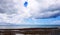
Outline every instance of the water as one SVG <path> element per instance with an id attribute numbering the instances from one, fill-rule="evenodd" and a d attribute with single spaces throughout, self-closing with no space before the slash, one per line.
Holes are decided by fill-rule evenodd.
<path id="1" fill-rule="evenodd" d="M 56 25 L 58 26 L 54 25 L 49 25 L 51 26 L 45 25 L 0 25 L 0 29 L 15 29 L 26 28 L 55 28 L 60 27 L 60 26 Z"/>

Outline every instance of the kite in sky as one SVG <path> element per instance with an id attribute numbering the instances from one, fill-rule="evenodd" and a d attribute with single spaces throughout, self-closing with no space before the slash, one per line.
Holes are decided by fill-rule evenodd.
<path id="1" fill-rule="evenodd" d="M 24 7 L 27 7 L 28 6 L 28 2 L 26 0 L 24 3 Z"/>

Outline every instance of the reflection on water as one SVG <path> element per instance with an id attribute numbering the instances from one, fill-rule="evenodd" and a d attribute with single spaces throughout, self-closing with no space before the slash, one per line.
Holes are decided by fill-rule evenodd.
<path id="1" fill-rule="evenodd" d="M 15 28 L 13 29 L 24 28 L 55 28 L 60 27 L 59 25 L 0 25 L 0 29 L 4 29 L 9 28 L 7 29 L 12 29 Z"/>

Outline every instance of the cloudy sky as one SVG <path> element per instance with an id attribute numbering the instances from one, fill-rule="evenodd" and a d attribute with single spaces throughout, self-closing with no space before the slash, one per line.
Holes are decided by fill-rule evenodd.
<path id="1" fill-rule="evenodd" d="M 24 24 L 31 25 L 60 25 L 60 0 L 0 0 L 0 23 L 5 23 L 18 24 L 18 25 L 21 24 L 26 25 Z"/>

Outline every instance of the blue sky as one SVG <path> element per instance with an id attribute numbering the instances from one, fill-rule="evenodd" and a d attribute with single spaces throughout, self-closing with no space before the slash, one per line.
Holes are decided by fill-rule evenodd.
<path id="1" fill-rule="evenodd" d="M 6 0 L 6 1 L 3 0 L 2 2 L 0 2 L 1 4 L 0 4 L 1 6 L 0 6 L 0 23 L 4 22 L 3 23 L 19 24 L 18 25 L 20 24 L 20 25 L 23 24 L 23 25 L 60 25 L 60 0 L 56 1 L 56 0 L 49 0 L 49 1 L 48 0 L 42 0 L 41 2 L 40 0 L 38 1 L 38 0 L 36 1 L 36 0 L 28 0 L 27 2 L 26 0 L 14 0 L 14 1 L 10 0 L 10 1 Z M 6 3 L 4 4 L 5 1 Z M 12 2 L 11 1 L 12 1 Z"/>
<path id="2" fill-rule="evenodd" d="M 24 21 L 28 23 L 27 24 L 31 25 L 29 24 L 34 25 L 60 25 L 60 17 L 55 17 L 57 18 L 53 18 L 43 19 L 37 19 L 33 20 L 31 19 L 27 19 Z"/>
<path id="3" fill-rule="evenodd" d="M 55 8 L 55 7 L 52 8 L 49 8 L 47 9 L 45 8 L 47 10 L 48 13 L 50 11 L 52 12 L 52 14 L 47 14 L 47 16 L 44 14 L 44 16 L 42 16 L 42 19 L 41 16 L 40 17 L 38 17 L 39 16 L 39 12 L 38 12 L 38 15 L 36 16 L 37 17 L 37 19 L 32 19 L 30 18 L 25 20 L 28 24 L 34 25 L 35 24 L 35 25 L 60 25 L 60 16 L 59 16 L 60 12 L 58 14 L 56 10 L 59 10 L 60 11 L 60 9 L 59 8 Z M 53 4 L 53 1 L 56 7 L 58 7 L 60 5 L 56 6 L 59 3 L 55 4 L 56 2 L 55 0 L 50 0 L 50 1 L 48 1 L 46 0 L 45 2 L 47 3 L 47 2 L 50 2 L 48 3 L 49 6 L 50 6 L 49 3 L 51 3 L 52 2 L 52 4 Z M 34 14 L 33 17 L 35 18 L 35 15 L 37 13 L 37 10 L 35 14 L 33 13 Z M 54 14 L 53 12 L 56 11 L 56 13 Z M 41 9 L 42 11 L 45 11 Z M 30 2 L 27 1 L 28 3 Z M 49 17 L 48 15 L 50 15 Z M 41 12 L 44 13 L 44 12 Z M 43 0 L 44 1 L 44 0 Z M 47 2 L 46 1 L 47 1 Z M 55 1 L 55 2 L 54 1 Z M 58 2 L 58 1 L 57 1 Z M 39 3 L 40 4 L 40 3 Z M 42 4 L 42 3 L 41 4 Z M 45 6 L 45 5 L 44 6 Z M 54 5 L 53 5 L 54 6 Z M 48 6 L 47 6 L 48 7 Z M 41 14 L 41 13 L 40 13 Z M 57 13 L 57 14 L 56 13 Z M 45 16 L 45 17 L 44 16 Z M 47 16 L 48 16 L 48 17 Z"/>

